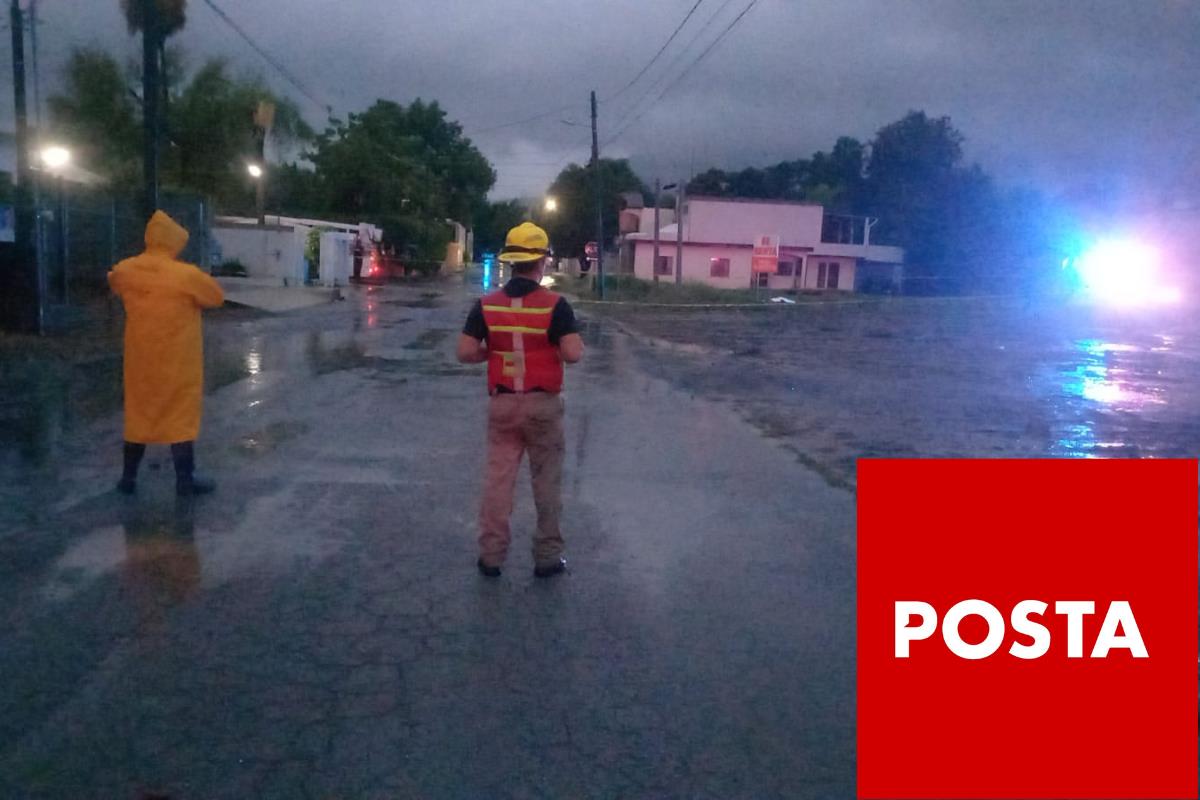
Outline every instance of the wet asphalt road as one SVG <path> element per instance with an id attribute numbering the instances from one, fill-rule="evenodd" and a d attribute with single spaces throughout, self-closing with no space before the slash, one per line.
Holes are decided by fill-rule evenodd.
<path id="1" fill-rule="evenodd" d="M 624 323 L 642 344 L 642 361 L 679 387 L 729 406 L 836 486 L 854 487 L 856 459 L 866 457 L 1173 457 L 1194 458 L 1200 455 L 1200 316 L 1193 307 L 1139 308 L 1117 311 L 1058 299 L 966 298 L 905 298 L 744 311 L 647 311 L 624 307 L 606 311 L 606 316 Z"/>
<path id="2" fill-rule="evenodd" d="M 533 514 L 526 480 L 519 485 L 513 554 L 501 581 L 486 582 L 474 572 L 474 522 L 486 404 L 481 367 L 462 368 L 452 360 L 453 340 L 476 288 L 447 284 L 426 295 L 419 289 L 355 290 L 346 302 L 275 317 L 225 309 L 207 328 L 208 397 L 198 461 L 223 482 L 217 495 L 184 506 L 174 502 L 168 454 L 152 450 L 136 500 L 109 492 L 119 466 L 118 361 L 101 356 L 64 374 L 39 375 L 8 397 L 0 440 L 0 797 L 126 798 L 151 789 L 177 798 L 632 797 L 850 797 L 854 790 L 853 501 L 725 406 L 661 379 L 666 368 L 605 319 L 586 321 L 587 362 L 569 371 L 564 522 L 572 573 L 552 582 L 534 582 L 527 545 Z"/>

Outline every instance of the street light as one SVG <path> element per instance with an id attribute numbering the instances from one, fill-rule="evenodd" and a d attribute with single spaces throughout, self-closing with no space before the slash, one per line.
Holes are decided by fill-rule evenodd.
<path id="1" fill-rule="evenodd" d="M 71 153 L 67 148 L 56 145 L 51 145 L 42 149 L 40 153 L 40 157 L 43 164 L 49 169 L 53 171 L 59 170 L 66 166 L 71 160 Z"/>
<path id="2" fill-rule="evenodd" d="M 544 204 L 544 208 L 546 212 L 552 213 L 556 211 L 558 206 L 556 198 L 552 197 L 547 197 Z"/>
<path id="3" fill-rule="evenodd" d="M 48 145 L 40 151 L 39 156 L 43 166 L 57 179 L 58 207 L 56 213 L 56 220 L 58 232 L 58 254 L 61 279 L 62 302 L 67 302 L 69 293 L 69 276 L 68 271 L 70 239 L 69 234 L 68 206 L 66 192 L 65 180 L 62 170 L 71 162 L 71 153 L 67 148 L 57 145 Z M 42 223 L 39 208 L 39 229 Z"/>
<path id="4" fill-rule="evenodd" d="M 256 211 L 259 225 L 265 225 L 265 198 L 266 180 L 264 176 L 265 172 L 263 166 L 257 163 L 251 162 L 247 164 L 247 171 L 256 184 L 255 190 L 256 194 Z"/>

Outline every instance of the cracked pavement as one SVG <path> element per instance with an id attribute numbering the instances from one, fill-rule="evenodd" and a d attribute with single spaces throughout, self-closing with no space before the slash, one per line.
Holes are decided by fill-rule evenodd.
<path id="1" fill-rule="evenodd" d="M 435 286 L 350 289 L 347 301 L 276 316 L 226 309 L 209 318 L 206 331 L 208 396 L 197 461 L 221 482 L 216 496 L 176 503 L 166 448 L 151 448 L 135 500 L 110 492 L 121 461 L 118 409 L 77 413 L 78 397 L 112 393 L 120 362 L 108 360 L 31 410 L 38 447 L 0 445 L 4 505 L 0 528 L 0 796 L 19 798 L 135 798 L 152 791 L 175 798 L 688 798 L 850 797 L 854 791 L 854 501 L 728 408 L 665 382 L 652 354 L 613 324 L 584 313 L 585 363 L 568 371 L 564 528 L 571 574 L 549 581 L 534 581 L 528 536 L 534 520 L 526 467 L 518 484 L 512 553 L 501 580 L 484 581 L 473 568 L 486 401 L 482 369 L 453 362 L 454 339 L 478 286 L 447 282 Z"/>

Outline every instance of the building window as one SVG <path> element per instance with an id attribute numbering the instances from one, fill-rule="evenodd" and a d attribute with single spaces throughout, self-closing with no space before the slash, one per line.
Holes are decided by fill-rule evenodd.
<path id="1" fill-rule="evenodd" d="M 659 255 L 654 265 L 654 275 L 674 275 L 673 262 L 673 257 Z"/>
<path id="2" fill-rule="evenodd" d="M 710 258 L 710 277 L 715 277 L 728 278 L 730 274 L 730 260 L 727 258 Z"/>
<path id="3" fill-rule="evenodd" d="M 769 286 L 769 277 L 770 273 L 762 272 L 753 273 L 752 280 L 752 286 L 762 287 L 765 288 Z"/>
<path id="4" fill-rule="evenodd" d="M 784 261 L 780 260 L 778 264 L 778 270 L 777 274 L 781 276 L 791 276 L 795 274 L 795 266 L 796 262 L 788 261 Z"/>
<path id="5" fill-rule="evenodd" d="M 818 267 L 817 288 L 822 289 L 837 289 L 839 285 L 840 262 L 819 262 Z"/>

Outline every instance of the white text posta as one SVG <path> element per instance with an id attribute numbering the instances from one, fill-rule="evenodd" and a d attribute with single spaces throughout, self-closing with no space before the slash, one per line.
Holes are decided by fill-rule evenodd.
<path id="1" fill-rule="evenodd" d="M 969 599 L 957 603 L 946 612 L 941 623 L 941 637 L 949 650 L 960 658 L 974 660 L 986 658 L 996 653 L 1006 639 L 1007 631 L 1004 617 L 994 605 L 980 599 Z M 1090 658 L 1105 658 L 1113 650 L 1125 649 L 1135 658 L 1147 658 L 1148 654 L 1129 602 L 1119 600 L 1110 602 L 1090 652 Z M 1023 600 L 1011 609 L 1009 621 L 1014 632 L 1029 642 L 1014 640 L 1008 649 L 1008 654 L 1021 659 L 1037 659 L 1049 653 L 1052 644 L 1050 628 L 1032 618 L 1044 616 L 1050 606 L 1039 600 Z M 895 658 L 909 658 L 912 643 L 931 638 L 938 626 L 938 612 L 931 604 L 920 601 L 895 601 Z M 1056 601 L 1053 612 L 1067 619 L 1067 658 L 1084 658 L 1084 618 L 1096 614 L 1094 601 Z M 987 625 L 987 635 L 981 643 L 973 644 L 963 641 L 959 631 L 960 624 L 967 616 L 979 616 Z"/>

